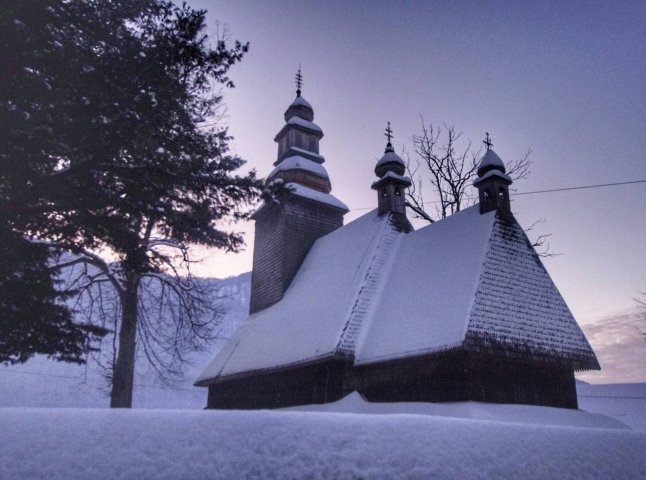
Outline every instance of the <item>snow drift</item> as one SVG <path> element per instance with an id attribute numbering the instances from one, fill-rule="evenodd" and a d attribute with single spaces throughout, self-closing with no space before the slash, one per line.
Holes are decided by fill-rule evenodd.
<path id="1" fill-rule="evenodd" d="M 525 478 L 585 479 L 646 478 L 646 434 L 622 429 L 565 427 L 404 414 L 384 415 L 271 411 L 202 411 L 74 409 L 17 409 L 0 409 L 0 479 L 38 478 L 59 479 L 173 479 L 184 478 L 217 479 L 273 478 L 410 479 L 516 479 Z"/>

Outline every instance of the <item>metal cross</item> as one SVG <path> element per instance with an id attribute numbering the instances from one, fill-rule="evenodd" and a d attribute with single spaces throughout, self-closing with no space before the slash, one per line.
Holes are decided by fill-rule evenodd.
<path id="1" fill-rule="evenodd" d="M 388 140 L 388 144 L 390 144 L 393 136 L 393 132 L 390 126 L 390 122 L 388 120 L 387 125 L 387 127 L 385 131 L 385 136 L 386 136 Z"/>
<path id="2" fill-rule="evenodd" d="M 482 142 L 486 145 L 487 149 L 488 151 L 493 145 L 493 144 L 490 138 L 489 133 L 490 132 L 486 132 L 486 139 Z"/>
<path id="3" fill-rule="evenodd" d="M 299 68 L 295 77 L 297 89 L 297 96 L 300 96 L 301 94 L 302 80 L 301 70 L 301 66 L 299 62 Z"/>

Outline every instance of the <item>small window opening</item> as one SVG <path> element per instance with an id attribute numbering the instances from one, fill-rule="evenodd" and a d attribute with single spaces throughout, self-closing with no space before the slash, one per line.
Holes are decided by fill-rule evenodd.
<path id="1" fill-rule="evenodd" d="M 387 191 L 386 189 L 382 189 L 382 197 L 384 197 L 384 198 L 388 196 Z"/>
<path id="2" fill-rule="evenodd" d="M 395 187 L 395 188 L 394 192 L 395 196 L 399 197 L 401 195 L 400 190 L 400 188 L 399 187 Z"/>

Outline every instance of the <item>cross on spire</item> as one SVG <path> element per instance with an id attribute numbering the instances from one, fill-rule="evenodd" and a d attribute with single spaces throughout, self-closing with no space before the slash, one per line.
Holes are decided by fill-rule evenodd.
<path id="1" fill-rule="evenodd" d="M 486 146 L 488 151 L 493 145 L 493 144 L 489 135 L 489 132 L 486 132 L 486 137 L 484 141 L 483 142 Z"/>
<path id="2" fill-rule="evenodd" d="M 387 127 L 384 134 L 387 138 L 389 147 L 391 145 L 391 141 L 393 137 L 393 132 L 390 125 L 390 124 L 389 120 L 387 123 Z"/>
<path id="3" fill-rule="evenodd" d="M 295 76 L 295 78 L 297 89 L 297 94 L 300 98 L 301 93 L 302 81 L 303 81 L 301 73 L 301 66 L 299 62 L 299 68 Z"/>

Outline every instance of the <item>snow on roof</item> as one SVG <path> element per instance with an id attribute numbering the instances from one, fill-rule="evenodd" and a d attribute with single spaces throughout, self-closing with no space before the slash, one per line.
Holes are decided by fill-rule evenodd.
<path id="1" fill-rule="evenodd" d="M 495 153 L 493 149 L 488 149 L 485 154 L 482 158 L 478 167 L 478 170 L 484 169 L 488 167 L 494 167 L 500 169 L 505 173 L 505 168 L 504 163 L 500 157 Z"/>
<path id="2" fill-rule="evenodd" d="M 394 179 L 406 184 L 410 185 L 413 183 L 409 177 L 400 175 L 392 171 L 388 171 L 377 181 L 373 182 L 372 187 L 373 188 L 378 185 L 382 183 L 383 180 L 388 179 Z"/>
<path id="3" fill-rule="evenodd" d="M 312 109 L 312 107 L 310 103 L 305 100 L 302 96 L 296 96 L 294 100 L 291 105 L 294 106 L 303 106 Z"/>
<path id="4" fill-rule="evenodd" d="M 495 176 L 506 180 L 510 182 L 511 184 L 512 180 L 511 177 L 508 175 L 498 170 L 494 169 L 487 172 L 483 175 L 477 178 L 473 183 L 473 185 L 477 187 L 481 182 L 488 178 Z"/>
<path id="5" fill-rule="evenodd" d="M 284 159 L 288 156 L 297 155 L 299 154 L 308 158 L 312 159 L 318 163 L 324 163 L 325 159 L 324 156 L 292 145 L 290 145 L 282 156 Z M 280 156 L 279 159 L 273 165 L 278 165 L 281 161 Z"/>
<path id="6" fill-rule="evenodd" d="M 377 163 L 376 166 L 379 166 L 386 163 L 390 163 L 392 162 L 399 163 L 403 165 L 405 165 L 404 161 L 393 151 L 387 151 L 384 154 Z"/>
<path id="7" fill-rule="evenodd" d="M 197 383 L 217 377 L 301 363 L 332 355 L 337 345 L 342 328 L 357 289 L 364 279 L 372 258 L 371 254 L 377 246 L 380 238 L 379 232 L 383 231 L 387 217 L 378 217 L 373 211 L 316 241 L 281 301 L 273 306 L 252 315 L 239 329 L 198 379 Z"/>
<path id="8" fill-rule="evenodd" d="M 398 231 L 390 215 L 379 216 L 373 211 L 320 239 L 313 246 L 282 300 L 273 306 L 251 316 L 197 381 L 206 386 L 211 379 L 311 362 L 315 359 L 337 357 L 352 359 L 357 366 L 462 347 L 476 352 L 494 346 L 508 353 L 562 359 L 577 369 L 599 368 L 593 352 L 520 226 L 512 219 L 502 218 L 495 210 L 480 215 L 479 205 L 475 205 L 409 234 Z M 317 197 L 326 195 L 306 188 Z"/>
<path id="9" fill-rule="evenodd" d="M 314 131 L 322 135 L 323 133 L 322 129 L 317 125 L 313 122 L 304 119 L 297 116 L 292 116 L 286 123 L 289 125 L 296 125 L 312 131 Z"/>
<path id="10" fill-rule="evenodd" d="M 301 197 L 313 200 L 347 211 L 349 210 L 347 206 L 333 195 L 321 192 L 299 184 L 290 182 L 285 185 L 294 194 Z"/>
<path id="11" fill-rule="evenodd" d="M 271 178 L 275 175 L 280 172 L 292 170 L 304 170 L 323 178 L 329 178 L 326 169 L 320 164 L 299 155 L 293 155 L 295 156 L 288 157 L 282 160 L 272 171 L 267 178 Z"/>
<path id="12" fill-rule="evenodd" d="M 370 327 L 356 360 L 357 364 L 370 363 L 385 359 L 409 356 L 420 353 L 440 350 L 461 345 L 466 332 L 467 321 L 482 268 L 482 263 L 494 219 L 494 211 L 481 215 L 476 205 L 407 235 L 397 253 L 397 259 L 388 276 L 388 283 Z"/>

